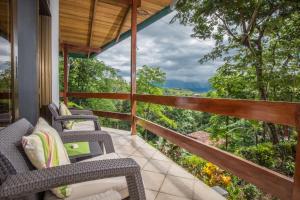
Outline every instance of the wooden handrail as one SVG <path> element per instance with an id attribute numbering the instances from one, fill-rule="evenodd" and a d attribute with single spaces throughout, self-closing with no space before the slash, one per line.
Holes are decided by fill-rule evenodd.
<path id="1" fill-rule="evenodd" d="M 190 97 L 165 96 L 149 95 L 145 95 L 135 94 L 133 98 L 137 101 L 162 105 L 171 106 L 182 109 L 187 109 L 211 113 L 253 120 L 257 120 L 296 127 L 297 123 L 296 119 L 300 114 L 300 103 L 280 102 L 261 101 L 251 100 L 225 99 Z M 130 100 L 130 93 L 92 93 L 72 92 L 68 92 L 66 97 L 110 99 L 126 100 Z"/>
<path id="2" fill-rule="evenodd" d="M 9 92 L 0 92 L 0 99 L 10 99 L 11 97 L 11 93 Z"/>
<path id="3" fill-rule="evenodd" d="M 68 92 L 67 95 L 67 97 L 87 98 L 92 98 L 107 99 L 111 99 L 126 100 L 130 100 L 130 94 L 128 93 L 97 93 L 75 92 Z"/>
<path id="4" fill-rule="evenodd" d="M 164 138 L 173 143 L 189 151 L 190 152 L 199 156 L 221 167 L 222 169 L 227 170 L 249 182 L 254 184 L 266 192 L 270 193 L 282 199 L 289 200 L 291 199 L 293 187 L 293 179 L 263 167 L 229 153 L 221 150 L 215 147 L 204 144 L 196 140 L 181 134 L 169 129 L 163 127 L 159 125 L 138 117 L 135 117 L 138 125 L 139 125 L 153 133 Z"/>
<path id="5" fill-rule="evenodd" d="M 295 127 L 297 125 L 296 116 L 300 114 L 300 103 L 276 102 L 264 101 L 246 100 L 224 99 L 205 98 L 191 97 L 164 96 L 148 95 L 141 95 L 137 94 L 134 98 L 138 101 L 157 104 L 176 107 L 176 108 L 187 109 L 205 112 L 248 119 L 253 120 L 259 120 L 272 123 L 286 125 Z"/>
<path id="6" fill-rule="evenodd" d="M 97 110 L 93 110 L 93 113 L 98 116 L 103 117 L 111 118 L 116 119 L 122 120 L 125 121 L 131 121 L 131 119 L 132 119 L 130 114 L 124 113 L 113 112 L 101 111 Z"/>
<path id="7" fill-rule="evenodd" d="M 291 199 L 296 200 L 300 195 L 300 173 L 296 171 L 294 179 L 290 178 L 241 158 L 212 146 L 206 145 L 196 140 L 141 118 L 134 116 L 133 118 L 130 114 L 101 111 L 94 111 L 96 115 L 128 121 L 134 120 L 139 125 L 157 135 L 162 137 L 179 146 L 219 166 L 224 169 L 229 171 L 247 181 L 256 185 L 266 192 L 270 193 L 282 199 L 290 200 Z M 176 108 L 193 110 L 253 120 L 257 120 L 296 127 L 298 135 L 300 131 L 300 103 L 262 101 L 248 100 L 224 99 L 189 97 L 146 95 L 134 94 L 133 99 L 137 101 L 175 107 Z M 90 98 L 98 98 L 111 99 L 130 100 L 130 94 L 126 93 L 67 93 L 67 97 Z M 300 169 L 299 165 L 300 157 L 298 150 L 300 150 L 300 136 L 298 139 L 296 161 L 296 170 Z"/>

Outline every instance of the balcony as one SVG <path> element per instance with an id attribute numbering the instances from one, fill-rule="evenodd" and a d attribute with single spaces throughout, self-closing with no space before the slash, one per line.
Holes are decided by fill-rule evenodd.
<path id="1" fill-rule="evenodd" d="M 105 99 L 122 100 L 130 102 L 130 112 L 124 113 L 94 110 L 94 114 L 100 117 L 111 118 L 131 122 L 131 132 L 109 128 L 105 128 L 112 136 L 117 153 L 121 157 L 130 157 L 137 161 L 140 165 L 148 199 L 196 199 L 225 199 L 222 196 L 189 173 L 147 143 L 137 135 L 137 127 L 142 128 L 214 164 L 232 174 L 256 186 L 264 192 L 285 200 L 300 200 L 300 139 L 298 135 L 297 154 L 295 160 L 295 170 L 294 177 L 289 177 L 261 166 L 215 147 L 200 142 L 180 133 L 149 121 L 140 117 L 136 111 L 138 102 L 154 104 L 176 108 L 196 111 L 242 119 L 252 120 L 288 126 L 300 134 L 300 103 L 205 98 L 149 95 L 137 93 L 137 32 L 141 29 L 171 12 L 171 7 L 176 0 L 153 1 L 149 0 L 91 0 L 87 1 L 61 0 L 56 11 L 52 13 L 53 19 L 57 19 L 52 28 L 48 16 L 41 16 L 40 27 L 43 31 L 38 35 L 44 40 L 38 41 L 39 37 L 28 38 L 29 45 L 20 46 L 19 51 L 30 52 L 36 52 L 30 58 L 25 54 L 26 58 L 32 61 L 40 59 L 39 63 L 22 63 L 20 58 L 21 72 L 17 70 L 17 59 L 12 66 L 12 72 L 18 72 L 21 81 L 11 86 L 18 86 L 19 96 L 13 89 L 11 94 L 5 91 L 0 96 L 0 100 L 9 100 L 8 106 L 0 116 L 0 123 L 7 123 L 18 119 L 18 109 L 22 107 L 20 116 L 30 118 L 33 124 L 39 115 L 38 104 L 43 108 L 53 101 L 59 102 L 59 97 L 66 103 L 73 98 L 80 99 Z M 70 68 L 69 57 L 89 58 L 94 57 L 112 46 L 129 37 L 131 37 L 130 93 L 80 93 L 70 90 L 68 85 Z M 58 72 L 59 52 L 64 58 L 63 90 L 60 95 L 56 89 L 59 88 Z M 56 37 L 52 39 L 49 33 L 50 27 Z M 49 44 L 57 42 L 53 52 Z M 35 47 L 34 42 L 40 43 L 39 52 Z M 17 74 L 12 74 L 13 78 L 10 82 L 15 81 Z M 54 52 L 58 53 L 53 58 L 49 55 Z M 25 69 L 34 69 L 32 75 L 30 70 L 24 73 Z M 25 9 L 29 6 L 24 6 L 24 12 L 33 13 Z M 53 72 L 53 77 L 49 78 L 49 72 Z M 28 33 L 32 28 L 26 26 Z M 31 77 L 39 77 L 38 81 Z M 83 129 L 89 128 L 89 123 Z M 23 19 L 30 19 L 30 17 L 23 17 Z M 43 25 L 49 29 L 42 29 Z M 38 25 L 33 23 L 35 29 Z M 36 12 L 33 16 L 38 16 Z"/>
<path id="2" fill-rule="evenodd" d="M 120 158 L 132 158 L 139 164 L 142 170 L 142 175 L 146 192 L 146 196 L 147 200 L 201 200 L 205 199 L 214 200 L 221 200 L 225 198 L 181 167 L 162 153 L 144 141 L 143 139 L 136 135 L 131 135 L 131 132 L 127 131 L 103 127 L 102 130 L 107 131 L 112 137 L 116 153 L 118 154 Z M 78 128 L 85 129 L 93 129 L 93 123 L 85 122 L 81 122 Z"/>
<path id="3" fill-rule="evenodd" d="M 101 117 L 111 118 L 128 121 L 132 121 L 133 126 L 139 126 L 196 155 L 247 181 L 257 186 L 263 191 L 271 194 L 282 199 L 291 199 L 293 192 L 293 188 L 297 187 L 297 181 L 296 177 L 299 172 L 296 167 L 294 178 L 288 177 L 276 172 L 209 145 L 200 142 L 187 136 L 154 123 L 135 115 L 133 116 L 129 114 L 95 110 L 94 113 Z M 62 92 L 60 97 L 79 98 L 115 99 L 149 103 L 175 107 L 176 108 L 192 110 L 217 114 L 239 118 L 269 122 L 286 125 L 293 127 L 298 127 L 298 114 L 300 107 L 300 103 L 275 102 L 246 100 L 218 99 L 190 97 L 163 96 L 134 94 L 132 100 L 129 94 L 125 93 L 76 93 L 68 92 L 65 97 Z M 162 165 L 151 163 L 149 159 L 157 151 L 143 141 L 131 131 L 131 137 L 130 132 L 110 129 L 105 129 L 112 132 L 118 153 L 122 156 L 144 157 L 144 159 L 138 161 L 146 172 L 147 167 L 154 171 L 165 171 L 166 175 L 165 181 L 168 181 L 168 175 L 172 176 L 172 169 Z M 191 195 L 193 189 L 193 194 L 200 193 L 199 196 L 206 195 L 206 192 L 194 188 L 193 184 L 204 184 L 192 178 L 195 183 L 190 182 L 184 189 L 179 185 L 186 185 L 185 183 L 176 185 L 178 176 L 168 182 L 157 187 L 157 192 L 167 193 L 167 185 L 171 187 L 180 187 L 173 191 L 179 191 L 179 196 L 186 192 L 190 193 L 189 198 L 193 198 Z M 145 177 L 145 184 L 147 189 L 147 182 L 149 179 Z M 146 146 L 137 148 L 141 143 Z M 148 167 L 144 162 L 147 157 Z M 164 157 L 160 152 L 159 157 Z M 299 150 L 299 141 L 297 147 Z M 172 162 L 172 165 L 178 166 Z M 183 171 L 182 174 L 188 174 Z"/>

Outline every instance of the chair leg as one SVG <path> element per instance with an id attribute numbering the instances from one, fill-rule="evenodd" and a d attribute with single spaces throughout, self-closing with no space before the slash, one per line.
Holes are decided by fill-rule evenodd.
<path id="1" fill-rule="evenodd" d="M 99 122 L 97 121 L 99 120 L 94 120 L 95 131 L 96 130 L 101 130 L 101 127 Z"/>
<path id="2" fill-rule="evenodd" d="M 146 200 L 145 192 L 143 183 L 142 178 L 140 171 L 139 172 L 134 174 L 135 175 L 127 176 L 126 175 L 126 180 L 128 185 L 129 197 L 130 200 Z"/>

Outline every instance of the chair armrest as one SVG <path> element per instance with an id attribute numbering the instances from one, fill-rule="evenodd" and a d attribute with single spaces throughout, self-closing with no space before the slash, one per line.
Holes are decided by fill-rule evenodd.
<path id="1" fill-rule="evenodd" d="M 98 117 L 94 115 L 66 115 L 62 116 L 59 116 L 54 119 L 58 121 L 63 121 L 78 120 L 98 120 Z"/>
<path id="2" fill-rule="evenodd" d="M 97 161 L 85 162 L 72 164 L 39 170 L 35 170 L 14 175 L 10 175 L 0 187 L 0 199 L 21 197 L 33 193 L 45 191 L 59 186 L 93 180 L 114 177 L 125 176 L 129 191 L 130 199 L 140 199 L 145 200 L 145 194 L 139 166 L 134 160 L 127 158 L 124 159 L 117 159 Z"/>
<path id="3" fill-rule="evenodd" d="M 73 120 L 83 120 L 88 121 L 90 120 L 94 122 L 95 131 L 96 130 L 101 130 L 100 124 L 99 124 L 98 120 L 98 116 L 92 115 L 67 115 L 63 116 L 59 116 L 53 119 L 56 121 L 63 122 Z"/>
<path id="4" fill-rule="evenodd" d="M 111 153 L 115 152 L 111 136 L 106 132 L 104 131 L 67 131 L 69 132 L 65 132 L 59 133 L 63 142 L 66 143 L 77 142 L 81 142 L 85 141 L 90 142 L 99 142 L 100 145 L 103 151 L 102 143 L 104 145 L 106 154 L 107 153 Z"/>
<path id="5" fill-rule="evenodd" d="M 69 109 L 73 116 L 74 115 L 93 115 L 93 112 L 91 110 L 87 110 L 77 109 L 71 108 Z"/>

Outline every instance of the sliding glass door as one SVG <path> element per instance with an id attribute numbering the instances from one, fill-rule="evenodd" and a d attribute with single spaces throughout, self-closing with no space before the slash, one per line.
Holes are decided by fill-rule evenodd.
<path id="1" fill-rule="evenodd" d="M 15 27 L 15 2 L 12 0 L 0 0 L 0 126 L 2 126 L 11 123 L 17 116 L 17 109 L 16 104 L 17 100 L 16 87 L 16 72 L 17 50 L 15 32 L 16 32 Z"/>

